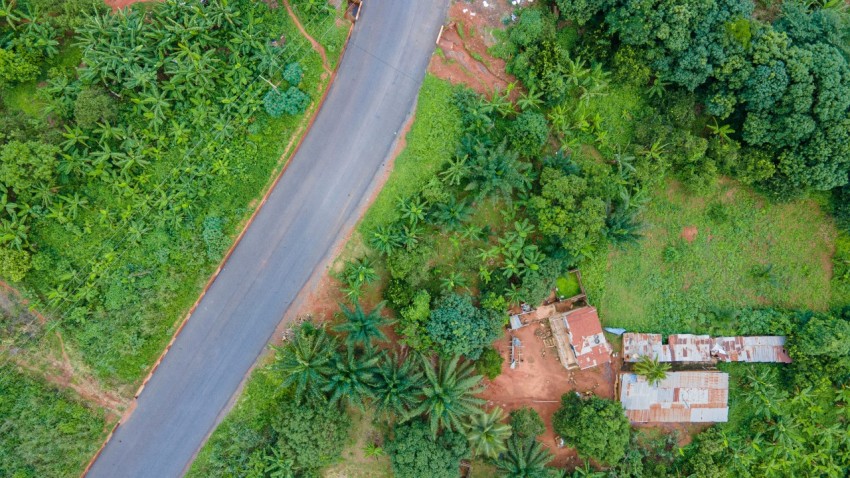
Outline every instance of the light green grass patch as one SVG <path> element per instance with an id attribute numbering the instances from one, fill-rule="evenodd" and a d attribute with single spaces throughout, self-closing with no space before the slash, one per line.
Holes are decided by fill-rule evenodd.
<path id="1" fill-rule="evenodd" d="M 752 307 L 777 307 L 823 311 L 830 305 L 830 283 L 836 232 L 833 223 L 812 200 L 800 200 L 784 204 L 774 204 L 737 183 L 724 180 L 713 191 L 701 196 L 689 194 L 676 182 L 670 182 L 664 190 L 657 191 L 643 216 L 646 226 L 644 237 L 638 245 L 624 250 L 611 250 L 606 268 L 593 263 L 583 270 L 587 288 L 595 287 L 590 298 L 598 303 L 604 324 L 635 330 L 669 333 L 710 331 L 715 324 L 711 312 Z"/>
<path id="2" fill-rule="evenodd" d="M 453 155 L 461 135 L 461 120 L 460 113 L 453 100 L 454 86 L 429 74 L 425 79 L 419 94 L 414 123 L 406 137 L 406 148 L 396 158 L 392 173 L 374 203 L 366 213 L 358 229 L 362 234 L 366 235 L 377 226 L 392 222 L 397 217 L 396 208 L 399 197 L 407 197 L 421 189 Z"/>

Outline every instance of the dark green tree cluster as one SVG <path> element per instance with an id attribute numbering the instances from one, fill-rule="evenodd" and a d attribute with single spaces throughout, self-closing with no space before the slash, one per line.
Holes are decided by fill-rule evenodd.
<path id="1" fill-rule="evenodd" d="M 581 456 L 594 459 L 599 462 L 613 464 L 621 460 L 625 454 L 629 442 L 630 426 L 620 403 L 596 397 L 583 398 L 574 393 L 569 393 L 562 396 L 561 406 L 553 418 L 554 431 L 564 439 L 567 444 L 576 448 Z"/>
<path id="2" fill-rule="evenodd" d="M 724 168 L 746 182 L 763 184 L 778 194 L 787 195 L 805 189 L 828 190 L 847 183 L 850 166 L 850 98 L 850 70 L 848 66 L 845 31 L 846 13 L 839 8 L 823 8 L 816 2 L 784 2 L 778 16 L 771 23 L 754 18 L 754 2 L 737 0 L 625 1 L 612 0 L 596 2 L 557 0 L 562 17 L 585 27 L 590 33 L 586 43 L 605 42 L 609 51 L 626 49 L 639 59 L 638 67 L 650 66 L 654 85 L 674 85 L 696 93 L 708 114 L 730 125 L 721 136 Z"/>

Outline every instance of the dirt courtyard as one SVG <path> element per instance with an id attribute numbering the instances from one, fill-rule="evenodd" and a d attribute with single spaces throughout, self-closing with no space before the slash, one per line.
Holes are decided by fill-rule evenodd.
<path id="1" fill-rule="evenodd" d="M 540 414 L 547 426 L 547 432 L 539 439 L 556 455 L 552 465 L 561 467 L 582 465 L 583 461 L 577 457 L 575 450 L 571 448 L 558 448 L 552 425 L 552 417 L 559 407 L 561 395 L 570 392 L 591 393 L 604 398 L 614 399 L 614 379 L 619 368 L 618 359 L 614 358 L 614 363 L 583 371 L 576 370 L 568 371 L 560 363 L 556 349 L 546 347 L 541 336 L 547 325 L 538 322 L 526 326 L 514 332 L 514 336 L 522 342 L 521 361 L 515 369 L 510 369 L 510 337 L 507 333 L 493 345 L 505 359 L 502 369 L 502 374 L 492 381 L 487 381 L 487 389 L 481 396 L 488 401 L 488 405 L 501 407 L 507 412 L 527 406 L 533 408 Z"/>

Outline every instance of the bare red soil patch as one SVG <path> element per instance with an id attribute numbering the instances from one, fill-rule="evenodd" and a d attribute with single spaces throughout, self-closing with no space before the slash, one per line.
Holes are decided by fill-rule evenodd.
<path id="1" fill-rule="evenodd" d="M 495 91 L 506 91 L 516 80 L 505 72 L 505 62 L 490 55 L 487 49 L 496 42 L 492 34 L 492 30 L 504 28 L 500 19 L 509 13 L 507 2 L 494 2 L 486 7 L 481 3 L 456 2 L 449 10 L 449 24 L 445 27 L 438 43 L 438 53 L 432 57 L 429 67 L 429 72 L 440 78 L 455 84 L 463 84 L 482 94 L 489 94 Z"/>
<path id="2" fill-rule="evenodd" d="M 510 337 L 506 336 L 493 344 L 505 359 L 502 369 L 502 374 L 492 381 L 487 381 L 487 390 L 480 396 L 487 400 L 489 405 L 501 407 L 507 412 L 524 407 L 533 408 L 540 414 L 547 426 L 547 432 L 539 439 L 556 455 L 552 465 L 563 467 L 573 467 L 583 465 L 583 461 L 578 458 L 575 450 L 568 447 L 558 448 L 554 431 L 552 427 L 552 417 L 559 407 L 561 396 L 567 393 L 593 394 L 608 399 L 614 399 L 614 379 L 617 371 L 620 367 L 618 360 L 611 364 L 584 371 L 569 371 L 560 363 L 556 349 L 546 347 L 541 338 L 534 334 L 543 327 L 539 324 L 531 324 L 515 332 L 515 336 L 522 342 L 522 360 L 515 369 L 510 369 Z"/>
<path id="3" fill-rule="evenodd" d="M 115 11 L 125 8 L 131 5 L 136 3 L 140 3 L 150 1 L 155 1 L 153 0 L 104 0 L 107 6 L 109 6 Z"/>
<path id="4" fill-rule="evenodd" d="M 683 228 L 680 237 L 686 241 L 686 242 L 691 243 L 695 240 L 698 234 L 698 229 L 694 226 L 687 226 Z"/>

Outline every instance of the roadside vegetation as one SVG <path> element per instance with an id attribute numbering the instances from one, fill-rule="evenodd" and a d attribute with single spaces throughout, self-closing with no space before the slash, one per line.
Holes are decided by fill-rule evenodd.
<path id="1" fill-rule="evenodd" d="M 79 373 L 114 396 L 130 395 L 155 361 L 270 183 L 304 132 L 307 118 L 315 109 L 338 58 L 350 24 L 333 8 L 310 12 L 294 1 L 294 13 L 327 54 L 328 65 L 298 29 L 283 3 L 245 0 L 170 1 L 137 4 L 114 13 L 100 0 L 1 0 L 0 9 L 0 278 L 14 286 L 46 321 L 3 315 L 0 337 L 2 359 L 0 476 L 76 476 L 102 441 L 120 410 L 105 411 L 68 390 L 53 390 Z M 63 361 L 61 372 L 53 371 L 52 361 Z"/>

